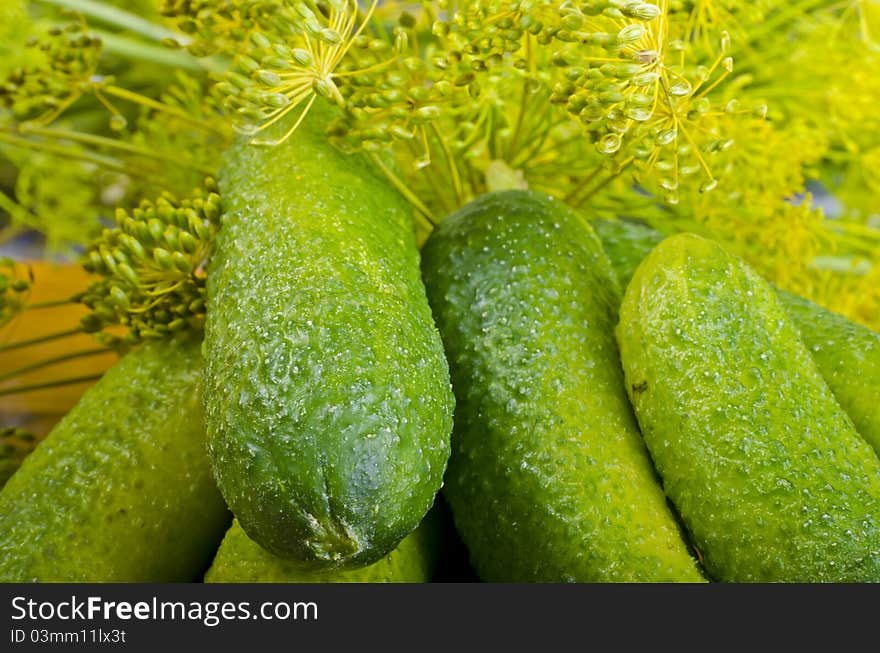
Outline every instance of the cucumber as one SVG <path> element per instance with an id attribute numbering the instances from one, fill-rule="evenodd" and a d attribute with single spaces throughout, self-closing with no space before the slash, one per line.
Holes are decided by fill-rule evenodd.
<path id="1" fill-rule="evenodd" d="M 382 559 L 366 567 L 348 570 L 327 569 L 307 570 L 297 563 L 274 556 L 248 537 L 236 519 L 225 536 L 211 567 L 205 575 L 205 582 L 210 583 L 423 583 L 431 581 L 438 556 L 439 526 L 431 511 L 415 531 L 402 540 L 396 548 Z"/>
<path id="2" fill-rule="evenodd" d="M 256 147 L 241 139 L 226 155 L 219 180 L 225 206 L 208 276 L 208 308 L 204 346 L 206 361 L 205 407 L 211 459 L 220 490 L 247 535 L 273 554 L 316 567 L 354 568 L 379 561 L 420 524 L 438 492 L 449 455 L 454 400 L 440 338 L 432 320 L 419 270 L 419 259 L 410 210 L 404 199 L 375 173 L 363 157 L 345 155 L 330 146 L 324 132 L 328 114 L 313 110 L 289 140 L 274 148 Z"/>
<path id="3" fill-rule="evenodd" d="M 880 455 L 880 371 L 880 334 L 841 315 L 832 312 L 808 300 L 788 292 L 777 290 L 777 295 L 797 327 L 819 370 L 840 404 L 849 415 L 862 437 L 872 446 L 876 453 Z"/>
<path id="4" fill-rule="evenodd" d="M 629 393 L 643 434 L 665 488 L 702 555 L 707 572 L 716 580 L 738 582 L 845 582 L 880 581 L 880 460 L 836 401 L 771 286 L 743 262 L 714 242 L 686 233 L 663 240 L 638 268 L 623 298 L 617 335 Z"/>
<path id="5" fill-rule="evenodd" d="M 548 196 L 522 191 L 507 191 L 482 196 L 441 222 L 423 247 L 423 277 L 448 356 L 457 401 L 452 455 L 443 491 L 477 573 L 487 581 L 703 581 L 668 505 L 628 405 L 613 332 L 620 296 L 612 269 L 591 227 L 560 202 Z"/>
<path id="6" fill-rule="evenodd" d="M 201 358 L 197 342 L 150 342 L 120 359 L 81 399 L 24 461 L 0 493 L 0 582 L 183 582 L 197 580 L 209 563 L 228 523 L 228 511 L 211 477 L 200 402 Z"/>
<path id="7" fill-rule="evenodd" d="M 852 419 L 858 431 L 880 456 L 880 410 L 876 409 L 880 393 L 880 334 L 794 294 L 777 289 L 777 295 L 797 327 L 820 371 L 840 404 Z M 626 287 L 639 264 L 665 236 L 648 227 L 625 221 L 595 220 L 593 224 L 614 267 L 622 286 Z"/>

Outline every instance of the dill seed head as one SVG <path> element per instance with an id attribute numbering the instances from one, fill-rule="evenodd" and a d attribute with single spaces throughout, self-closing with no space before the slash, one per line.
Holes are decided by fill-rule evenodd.
<path id="1" fill-rule="evenodd" d="M 205 268 L 221 210 L 220 200 L 214 179 L 207 179 L 202 187 L 187 198 L 179 200 L 169 193 L 152 201 L 142 201 L 139 207 L 131 211 L 117 209 L 115 217 L 116 227 L 105 231 L 84 256 L 83 265 L 87 271 L 102 276 L 83 293 L 79 300 L 93 311 L 82 320 L 82 328 L 89 332 L 99 332 L 115 324 L 128 327 L 122 342 L 129 344 L 151 338 L 160 338 L 185 329 L 201 330 L 205 312 Z"/>
<path id="2" fill-rule="evenodd" d="M 345 107 L 346 100 L 339 88 L 339 77 L 358 75 L 358 70 L 342 66 L 351 49 L 361 51 L 361 59 L 381 57 L 390 47 L 380 39 L 370 39 L 363 33 L 378 2 L 373 2 L 361 18 L 357 0 L 334 0 L 324 4 L 315 4 L 307 1 L 273 3 L 271 12 L 260 3 L 249 3 L 248 15 L 253 28 L 240 50 L 235 69 L 228 72 L 219 79 L 215 89 L 225 97 L 224 107 L 235 119 L 236 129 L 254 137 L 254 144 L 272 145 L 286 140 L 299 125 L 317 97 Z M 288 130 L 277 141 L 257 138 L 257 134 L 288 118 L 292 114 L 296 116 Z"/>
<path id="3" fill-rule="evenodd" d="M 161 97 L 161 112 L 147 101 L 139 118 L 109 108 L 108 90 L 130 97 L 94 63 L 101 46 L 82 25 L 52 31 L 32 44 L 30 67 L 11 71 L 0 87 L 0 140 L 5 154 L 19 170 L 13 214 L 17 225 L 42 224 L 45 215 L 99 215 L 92 197 L 73 203 L 93 171 L 108 162 L 124 172 L 115 187 L 125 188 L 122 203 L 139 196 L 157 197 L 156 187 L 181 192 L 195 183 L 175 167 L 184 160 L 204 176 L 214 169 L 230 122 L 258 143 L 273 144 L 263 130 L 287 137 L 314 102 L 332 102 L 342 109 L 326 134 L 342 150 L 366 150 L 384 173 L 430 223 L 489 189 L 529 187 L 606 216 L 636 215 L 668 232 L 694 229 L 734 247 L 771 280 L 876 326 L 880 309 L 880 257 L 876 197 L 880 189 L 880 123 L 877 118 L 878 14 L 870 2 L 818 3 L 807 0 L 574 0 L 440 0 L 402 7 L 396 2 L 358 6 L 354 0 L 163 0 L 162 10 L 181 30 L 176 56 L 220 54 L 205 66 L 232 61 L 232 70 L 215 76 L 212 92 L 191 83 L 184 92 Z M 123 212 L 121 222 L 86 258 L 115 281 L 92 296 L 91 329 L 120 320 L 136 323 L 137 338 L 161 336 L 189 325 L 188 317 L 205 310 L 198 292 L 139 314 L 135 289 L 194 274 L 194 257 L 211 238 L 213 204 L 192 207 L 196 217 L 179 213 L 179 201 L 162 197 Z M 121 141 L 122 149 L 66 141 L 62 154 L 84 163 L 53 174 L 52 156 L 33 156 L 29 164 L 16 148 L 27 138 L 33 148 L 59 145 L 34 129 L 54 122 L 82 95 L 93 105 L 106 101 L 112 116 L 99 135 Z M 840 214 L 827 219 L 805 194 L 807 182 L 826 186 L 840 203 Z M 85 170 L 74 182 L 70 170 Z"/>
<path id="4" fill-rule="evenodd" d="M 101 40 L 90 35 L 82 26 L 72 25 L 73 29 L 51 29 L 42 37 L 27 42 L 29 47 L 40 51 L 42 61 L 38 64 L 19 68 L 11 72 L 0 86 L 0 105 L 10 110 L 17 120 L 32 120 L 47 124 L 88 89 L 93 83 L 102 48 Z"/>

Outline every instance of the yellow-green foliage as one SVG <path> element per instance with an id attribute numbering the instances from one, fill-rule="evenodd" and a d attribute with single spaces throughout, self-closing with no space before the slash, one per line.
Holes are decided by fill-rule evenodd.
<path id="1" fill-rule="evenodd" d="M 343 109 L 327 135 L 339 148 L 365 150 L 423 218 L 423 231 L 469 200 L 491 189 L 526 188 L 547 192 L 598 215 L 639 217 L 666 233 L 693 230 L 726 243 L 772 281 L 874 327 L 880 326 L 880 226 L 874 205 L 880 186 L 880 119 L 873 107 L 880 94 L 880 13 L 875 2 L 815 0 L 586 0 L 574 3 L 551 0 L 424 0 L 414 3 L 391 1 L 359 6 L 352 0 L 163 0 L 159 11 L 123 7 L 156 28 L 143 29 L 135 19 L 102 24 L 98 57 L 87 57 L 82 71 L 71 78 L 51 56 L 34 63 L 33 82 L 0 93 L 16 97 L 0 115 L 0 150 L 18 149 L 78 161 L 113 174 L 91 192 L 92 214 L 108 215 L 108 202 L 134 207 L 139 196 L 186 192 L 197 180 L 212 173 L 231 126 L 265 147 L 264 128 L 283 121 L 282 140 L 314 104 L 330 102 Z M 143 61 L 143 44 L 159 40 L 181 48 L 167 51 L 192 74 L 183 81 Z M 91 12 L 55 40 L 89 39 Z M 51 235 L 58 215 L 26 223 Z M 105 74 L 121 66 L 139 89 Z M 50 79 L 53 103 L 40 105 Z M 7 205 L 21 199 L 7 189 Z"/>
<path id="2" fill-rule="evenodd" d="M 29 53 L 23 50 L 22 46 L 32 28 L 24 2 L 16 0 L 5 0 L 0 6 L 0 74 L 4 75 L 28 59 Z"/>

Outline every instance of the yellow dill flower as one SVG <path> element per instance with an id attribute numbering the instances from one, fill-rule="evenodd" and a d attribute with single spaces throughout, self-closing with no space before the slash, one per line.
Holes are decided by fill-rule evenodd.
<path id="1" fill-rule="evenodd" d="M 131 190 L 146 194 L 159 183 L 180 192 L 173 184 L 209 173 L 227 136 L 222 123 L 231 122 L 257 144 L 273 145 L 259 137 L 264 128 L 283 122 L 289 136 L 316 101 L 334 102 L 341 109 L 327 136 L 342 149 L 363 149 L 426 220 L 423 228 L 485 191 L 513 187 L 534 188 L 595 212 L 644 217 L 665 231 L 696 230 L 728 243 L 775 282 L 863 320 L 876 309 L 876 294 L 863 284 L 876 279 L 878 230 L 873 199 L 879 186 L 880 126 L 873 104 L 879 96 L 876 3 L 854 0 L 837 3 L 819 0 L 593 0 L 577 3 L 548 0 L 475 0 L 371 3 L 360 8 L 355 0 L 166 0 L 160 8 L 183 32 L 175 40 L 193 56 L 213 55 L 233 68 L 214 78 L 217 101 L 196 81 L 152 99 L 138 96 L 103 74 L 102 42 L 88 40 L 71 75 L 62 66 L 72 43 L 94 33 L 82 25 L 56 35 L 40 74 L 21 75 L 0 91 L 8 108 L 0 136 L 4 149 L 31 146 L 54 156 L 76 155 L 85 165 L 115 172 Z M 84 133 L 76 124 L 76 109 L 104 104 L 117 134 Z M 842 206 L 826 213 L 805 191 L 820 181 Z M 63 57 L 50 56 L 57 45 Z"/>
<path id="2" fill-rule="evenodd" d="M 717 185 L 709 160 L 724 140 L 713 126 L 714 118 L 725 110 L 750 112 L 730 103 L 731 97 L 720 103 L 712 98 L 734 67 L 726 51 L 730 37 L 720 30 L 709 47 L 693 43 L 688 20 L 691 13 L 677 14 L 666 0 L 657 3 L 604 1 L 580 4 L 545 2 L 483 2 L 458 4 L 448 20 L 435 23 L 434 33 L 439 36 L 443 49 L 455 53 L 455 78 L 482 87 L 490 76 L 519 74 L 552 89 L 549 102 L 561 106 L 580 126 L 601 154 L 613 160 L 617 169 L 633 168 L 641 179 L 654 178 L 669 202 L 675 203 L 681 178 L 693 175 L 705 192 Z"/>

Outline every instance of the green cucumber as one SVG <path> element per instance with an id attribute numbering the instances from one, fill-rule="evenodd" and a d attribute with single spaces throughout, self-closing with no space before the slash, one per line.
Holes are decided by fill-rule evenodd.
<path id="1" fill-rule="evenodd" d="M 433 323 L 419 271 L 419 258 L 409 206 L 361 156 L 347 156 L 330 146 L 324 132 L 326 114 L 313 110 L 291 138 L 274 148 L 252 146 L 242 139 L 227 152 L 219 179 L 225 207 L 211 262 L 207 285 L 208 309 L 204 347 L 206 362 L 205 406 L 211 458 L 220 490 L 245 532 L 273 554 L 317 567 L 358 568 L 383 558 L 420 524 L 439 490 L 449 454 L 454 400 L 440 338 Z"/>
<path id="2" fill-rule="evenodd" d="M 858 430 L 880 456 L 880 410 L 876 407 L 880 393 L 880 334 L 792 293 L 777 289 L 777 295 L 797 327 L 819 369 L 838 401 L 854 422 Z M 624 289 L 639 264 L 665 236 L 648 227 L 627 221 L 596 220 L 592 223 L 601 239 Z"/>
<path id="3" fill-rule="evenodd" d="M 228 523 L 228 511 L 212 479 L 207 453 L 200 398 L 201 358 L 197 342 L 151 342 L 126 355 L 95 384 L 24 461 L 0 493 L 0 582 L 183 582 L 197 580 L 207 567 Z"/>
<path id="4" fill-rule="evenodd" d="M 806 299 L 788 292 L 777 290 L 777 294 L 799 331 L 822 375 L 840 404 L 852 419 L 858 431 L 880 456 L 880 361 L 880 334 L 841 315 L 832 312 Z"/>
<path id="5" fill-rule="evenodd" d="M 738 582 L 843 582 L 880 581 L 880 461 L 837 402 L 771 286 L 743 262 L 714 242 L 689 234 L 666 238 L 639 266 L 624 295 L 617 334 L 627 386 L 642 432 L 665 488 L 702 555 L 707 572 L 716 580 Z"/>
<path id="6" fill-rule="evenodd" d="M 443 490 L 478 575 L 489 581 L 702 581 L 702 577 L 666 501 L 628 404 L 613 331 L 620 297 L 612 269 L 591 227 L 560 202 L 542 194 L 509 190 L 482 196 L 443 221 L 433 232 L 423 249 L 423 273 L 430 301 L 445 344 L 457 399 L 452 456 Z"/>
<path id="7" fill-rule="evenodd" d="M 431 511 L 416 530 L 401 541 L 395 549 L 378 561 L 368 566 L 349 570 L 328 569 L 308 570 L 295 562 L 280 558 L 268 552 L 248 537 L 236 520 L 227 533 L 205 578 L 206 583 L 423 583 L 431 581 L 438 558 L 439 523 Z"/>

